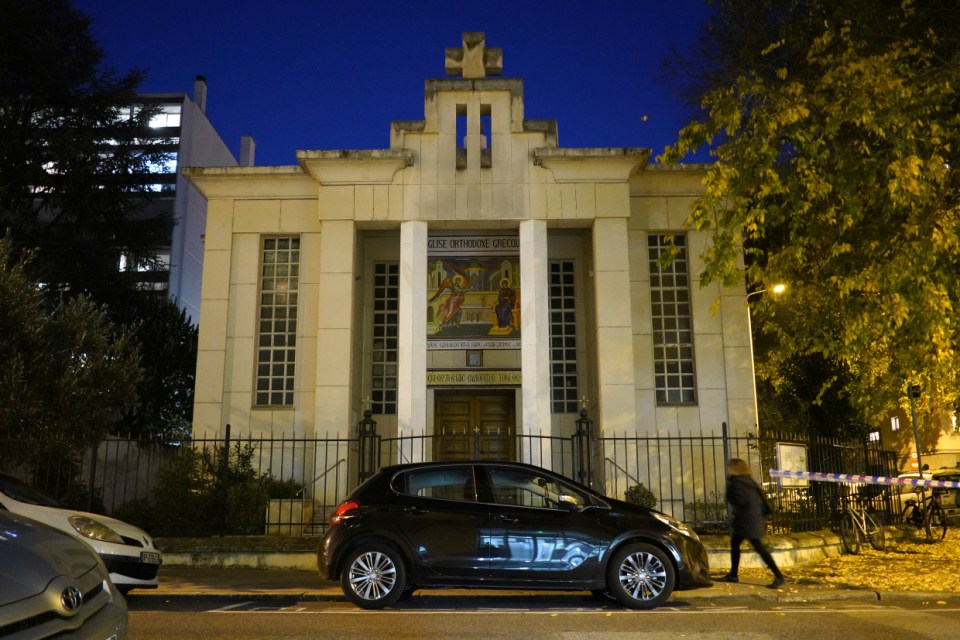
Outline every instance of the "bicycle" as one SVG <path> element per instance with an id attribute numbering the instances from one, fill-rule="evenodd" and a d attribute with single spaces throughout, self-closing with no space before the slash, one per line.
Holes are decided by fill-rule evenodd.
<path id="1" fill-rule="evenodd" d="M 947 527 L 947 518 L 941 504 L 941 496 L 945 492 L 934 488 L 929 498 L 925 497 L 926 487 L 919 487 L 918 492 L 921 496 L 919 500 L 912 498 L 907 500 L 901 514 L 903 523 L 912 525 L 919 529 L 924 530 L 928 541 L 932 541 L 936 538 L 941 540 L 945 538 Z"/>
<path id="2" fill-rule="evenodd" d="M 852 554 L 858 554 L 861 546 L 861 536 L 870 542 L 871 546 L 877 550 L 883 550 L 885 543 L 885 537 L 884 530 L 867 510 L 867 504 L 870 499 L 858 493 L 853 496 L 851 501 L 847 501 L 844 512 L 841 517 L 840 524 L 841 539 L 846 550 Z"/>

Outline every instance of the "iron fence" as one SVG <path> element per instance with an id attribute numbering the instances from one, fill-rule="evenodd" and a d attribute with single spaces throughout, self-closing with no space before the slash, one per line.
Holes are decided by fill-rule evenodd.
<path id="1" fill-rule="evenodd" d="M 700 532 L 721 532 L 726 530 L 725 463 L 731 456 L 747 460 L 775 507 L 772 526 L 779 531 L 807 531 L 833 527 L 842 505 L 841 484 L 770 481 L 768 470 L 776 467 L 783 445 L 803 446 L 810 471 L 896 476 L 897 456 L 874 443 L 774 434 L 764 437 L 730 436 L 724 427 L 717 433 L 676 436 L 593 436 L 586 422 L 567 438 L 524 435 L 484 436 L 458 454 L 444 435 L 381 437 L 372 419 L 348 437 L 314 438 L 287 436 L 263 438 L 231 436 L 229 425 L 223 438 L 135 438 L 111 437 L 93 446 L 74 441 L 30 439 L 0 441 L 0 469 L 26 480 L 75 508 L 109 514 L 139 525 L 156 535 L 197 536 L 246 534 L 292 536 L 321 535 L 331 512 L 358 483 L 386 464 L 454 457 L 464 459 L 510 457 L 548 468 L 618 499 L 654 501 L 656 508 L 687 522 Z M 873 495 L 873 508 L 888 523 L 900 516 L 899 499 L 884 492 Z"/>

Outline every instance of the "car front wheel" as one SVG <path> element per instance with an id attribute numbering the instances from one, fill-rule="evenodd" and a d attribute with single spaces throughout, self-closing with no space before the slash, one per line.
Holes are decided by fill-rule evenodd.
<path id="1" fill-rule="evenodd" d="M 351 602 L 364 609 L 381 609 L 394 604 L 405 592 L 405 573 L 402 559 L 396 550 L 386 544 L 366 544 L 352 551 L 347 558 L 341 576 L 341 586 L 344 593 Z"/>
<path id="2" fill-rule="evenodd" d="M 644 543 L 625 545 L 614 553 L 607 569 L 607 583 L 609 593 L 623 606 L 635 609 L 648 609 L 661 605 L 668 599 L 674 588 L 676 577 L 674 568 L 666 553 L 658 547 Z"/>

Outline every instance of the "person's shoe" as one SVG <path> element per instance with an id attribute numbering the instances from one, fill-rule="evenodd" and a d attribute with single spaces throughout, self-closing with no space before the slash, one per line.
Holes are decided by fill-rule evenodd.
<path id="1" fill-rule="evenodd" d="M 784 576 L 776 576 L 773 581 L 766 588 L 772 589 L 776 589 L 783 585 L 785 581 Z"/>
<path id="2" fill-rule="evenodd" d="M 719 582 L 734 583 L 738 583 L 739 579 L 737 575 L 733 574 L 728 574 L 721 578 Z"/>

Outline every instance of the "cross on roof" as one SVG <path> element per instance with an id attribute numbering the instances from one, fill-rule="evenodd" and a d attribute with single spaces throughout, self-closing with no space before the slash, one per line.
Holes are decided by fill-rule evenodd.
<path id="1" fill-rule="evenodd" d="M 464 78 L 483 78 L 487 75 L 502 75 L 502 48 L 485 48 L 485 34 L 481 32 L 464 32 L 462 36 L 463 47 L 459 48 L 446 48 L 445 53 L 445 73 L 450 76 L 460 75 Z"/>

